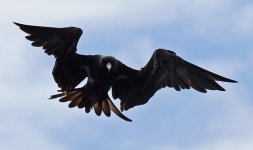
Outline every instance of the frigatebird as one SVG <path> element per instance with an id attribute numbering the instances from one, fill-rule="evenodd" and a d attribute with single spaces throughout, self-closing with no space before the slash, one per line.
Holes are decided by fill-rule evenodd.
<path id="1" fill-rule="evenodd" d="M 92 108 L 94 108 L 96 115 L 100 116 L 102 112 L 109 117 L 112 111 L 121 118 L 127 121 L 132 121 L 120 112 L 124 111 L 134 107 L 138 105 L 142 105 L 148 102 L 151 97 L 161 88 L 170 87 L 178 91 L 182 89 L 188 89 L 192 88 L 200 92 L 205 93 L 209 90 L 213 90 L 226 91 L 216 81 L 236 83 L 237 81 L 221 76 L 188 62 L 180 57 L 174 51 L 158 48 L 160 49 L 155 50 L 151 58 L 145 66 L 139 70 L 134 69 L 127 66 L 112 56 L 92 55 L 82 55 L 77 53 L 77 44 L 82 34 L 82 29 L 74 27 L 66 27 L 62 28 L 26 25 L 13 22 L 23 31 L 27 33 L 26 39 L 32 41 L 32 46 L 38 47 L 42 47 L 47 54 L 55 56 L 55 64 L 52 73 L 55 81 L 60 89 L 58 94 L 52 95 L 49 99 L 59 98 L 60 103 L 69 101 L 69 107 L 85 108 L 86 113 L 89 113 Z M 117 108 L 113 103 L 108 95 L 109 89 L 112 89 L 112 98 L 120 100 L 120 111 Z M 76 87 L 86 78 L 88 78 L 87 83 L 82 87 Z"/>

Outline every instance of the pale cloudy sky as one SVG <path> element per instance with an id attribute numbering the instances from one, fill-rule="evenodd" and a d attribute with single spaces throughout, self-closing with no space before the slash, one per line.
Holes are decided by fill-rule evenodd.
<path id="1" fill-rule="evenodd" d="M 70 1 L 62 0 L 45 0 L 41 1 L 29 0 L 10 0 L 6 1 L 0 0 L 0 31 L 1 35 L 0 62 L 0 149 L 9 150 L 45 149 L 50 150 L 113 149 L 182 150 L 186 149 L 195 150 L 239 150 L 250 150 L 253 146 L 253 96 L 251 86 L 253 86 L 252 75 L 253 59 L 253 2 L 246 0 L 141 0 L 137 1 L 129 0 L 74 0 Z M 67 108 L 67 104 L 46 100 L 50 95 L 55 93 L 57 87 L 51 75 L 54 59 L 45 55 L 40 48 L 31 47 L 29 42 L 24 38 L 25 34 L 12 24 L 12 21 L 29 24 L 63 27 L 68 26 L 75 26 L 80 27 L 85 31 L 78 45 L 79 52 L 83 54 L 94 54 L 111 55 L 121 60 L 126 64 L 135 68 L 139 68 L 145 65 L 156 48 L 162 48 L 171 49 L 187 60 L 212 71 L 239 81 L 238 84 L 220 83 L 228 91 L 224 92 L 211 91 L 206 94 L 202 94 L 192 90 L 178 92 L 168 88 L 160 91 L 145 105 L 130 110 L 124 113 L 132 119 L 132 123 L 125 122 L 115 116 L 108 118 L 104 116 L 98 117 L 93 113 L 85 114 L 83 110 Z"/>

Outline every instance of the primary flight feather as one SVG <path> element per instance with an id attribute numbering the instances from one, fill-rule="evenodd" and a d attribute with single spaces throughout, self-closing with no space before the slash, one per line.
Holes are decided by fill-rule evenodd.
<path id="1" fill-rule="evenodd" d="M 215 90 L 226 91 L 216 81 L 230 82 L 233 83 L 237 82 L 206 70 L 182 59 L 181 57 L 177 56 L 175 52 L 169 50 L 161 49 L 155 50 L 150 60 L 144 67 L 139 70 L 133 69 L 127 66 L 115 58 L 110 56 L 94 55 L 81 55 L 76 52 L 76 47 L 82 32 L 81 28 L 72 27 L 60 28 L 26 25 L 18 23 L 14 23 L 23 31 L 27 33 L 26 39 L 32 41 L 32 45 L 38 47 L 42 47 L 47 55 L 54 55 L 55 59 L 55 64 L 52 73 L 55 81 L 58 85 L 60 89 L 58 94 L 52 95 L 49 99 L 60 98 L 59 102 L 69 102 L 69 108 L 73 107 L 84 108 L 87 114 L 93 107 L 95 112 L 99 116 L 103 112 L 106 116 L 110 116 L 112 111 L 121 118 L 127 121 L 132 121 L 120 112 L 122 111 L 127 110 L 135 106 L 147 103 L 152 96 L 161 88 L 170 87 L 178 91 L 182 89 L 188 89 L 192 88 L 200 92 L 205 93 L 209 90 Z M 112 89 L 112 95 L 114 99 L 119 99 L 120 101 L 121 111 L 119 111 L 113 103 L 108 95 L 109 89 Z M 75 87 L 87 77 L 88 78 L 87 83 L 81 88 Z"/>

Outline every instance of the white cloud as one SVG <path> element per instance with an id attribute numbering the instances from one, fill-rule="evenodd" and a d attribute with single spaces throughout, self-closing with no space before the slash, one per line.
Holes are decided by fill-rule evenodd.
<path id="1" fill-rule="evenodd" d="M 251 150 L 253 145 L 252 143 L 253 137 L 251 136 L 247 137 L 229 137 L 219 138 L 214 141 L 209 141 L 205 143 L 199 145 L 195 147 L 192 147 L 182 148 L 179 146 L 175 146 L 171 145 L 158 147 L 158 148 L 156 147 L 157 150 L 182 150 L 186 149 L 191 150 L 228 150 L 239 150 L 237 149 L 244 150 Z"/>
<path id="2" fill-rule="evenodd" d="M 165 143 L 158 146 L 158 148 L 156 144 L 153 148 L 160 150 L 181 150 L 185 149 L 194 150 L 203 150 L 201 149 L 210 150 L 216 149 L 219 150 L 235 150 L 239 149 L 244 150 L 248 150 L 252 149 L 253 131 L 252 127 L 253 123 L 252 118 L 253 113 L 252 108 L 252 104 L 248 103 L 251 101 L 251 95 L 247 94 L 251 91 L 246 89 L 242 84 L 240 88 L 231 88 L 225 93 L 209 92 L 208 96 L 203 96 L 203 97 L 195 95 L 196 96 L 191 95 L 187 98 L 192 102 L 185 102 L 187 106 L 183 106 L 184 113 L 188 113 L 194 115 L 189 108 L 198 109 L 199 106 L 206 110 L 202 112 L 203 114 L 197 117 L 201 117 L 204 115 L 204 120 L 202 117 L 202 122 L 198 122 L 199 124 L 196 130 L 188 131 L 184 134 L 187 138 L 183 137 L 181 141 L 177 141 L 176 144 L 172 142 Z M 179 126 L 189 126 L 190 124 L 188 121 L 183 121 L 184 124 Z M 185 118 L 191 120 L 196 121 L 193 116 L 188 115 L 193 118 Z M 213 114 L 209 114 L 210 109 L 213 109 Z M 193 136 L 198 136 L 202 134 L 201 138 L 197 138 Z M 181 114 L 175 117 L 183 117 Z M 177 130 L 177 134 L 181 134 L 181 132 Z M 188 141 L 192 141 L 189 145 Z M 196 133 L 201 131 L 201 133 Z"/>
<path id="3" fill-rule="evenodd" d="M 239 12 L 236 14 L 235 15 L 233 24 L 235 24 L 235 28 L 237 28 L 240 33 L 240 34 L 247 35 L 251 35 L 253 31 L 253 16 L 251 15 L 253 12 L 253 4 L 249 4 L 251 5 L 247 5 L 241 8 Z"/>
<path id="4" fill-rule="evenodd" d="M 29 24 L 62 26 L 62 24 L 67 25 L 88 25 L 93 28 L 90 30 L 109 30 L 103 33 L 108 33 L 119 30 L 127 31 L 134 28 L 139 29 L 143 27 L 157 28 L 160 25 L 166 25 L 170 29 L 170 25 L 185 24 L 187 32 L 193 35 L 211 35 L 220 31 L 233 32 L 229 34 L 249 35 L 253 32 L 251 27 L 252 23 L 251 10 L 252 5 L 236 5 L 235 1 L 221 0 L 209 0 L 205 1 L 195 0 L 188 1 L 180 0 L 174 0 L 166 1 L 162 0 L 138 1 L 114 0 L 104 1 L 92 0 L 84 1 L 78 0 L 69 2 L 69 1 L 60 0 L 52 1 L 48 0 L 39 2 L 28 0 L 19 1 L 15 0 L 11 0 L 1 3 L 0 10 L 1 14 L 0 19 L 2 20 L 0 31 L 4 36 L 0 37 L 2 42 L 0 54 L 0 89 L 1 93 L 0 108 L 1 124 L 0 133 L 1 137 L 0 149 L 27 149 L 27 145 L 31 149 L 37 149 L 41 147 L 44 149 L 59 149 L 64 150 L 64 142 L 51 137 L 48 128 L 53 129 L 58 127 L 60 131 L 69 133 L 71 132 L 67 130 L 71 121 L 74 125 L 70 127 L 83 129 L 81 133 L 76 133 L 75 137 L 81 134 L 86 134 L 88 140 L 92 140 L 96 141 L 98 137 L 103 136 L 103 138 L 113 137 L 112 128 L 122 128 L 122 126 L 130 128 L 133 134 L 142 134 L 143 138 L 147 140 L 146 133 L 141 126 L 142 121 L 150 121 L 148 115 L 154 112 L 145 112 L 146 116 L 144 114 L 139 114 L 143 109 L 140 108 L 129 111 L 135 112 L 139 119 L 144 119 L 130 125 L 118 123 L 118 118 L 110 120 L 114 126 L 108 125 L 106 129 L 100 126 L 102 121 L 106 121 L 105 117 L 96 118 L 94 114 L 84 114 L 80 111 L 67 109 L 66 104 L 61 104 L 57 102 L 49 102 L 45 100 L 48 96 L 54 92 L 57 88 L 51 76 L 51 71 L 53 63 L 53 58 L 50 58 L 43 54 L 41 48 L 32 48 L 24 38 L 24 34 L 13 25 L 11 21 L 16 21 Z M 211 98 L 198 104 L 203 106 L 212 100 L 212 106 L 223 114 L 217 117 L 206 115 L 212 119 L 205 132 L 211 131 L 217 133 L 222 133 L 218 137 L 209 141 L 205 138 L 197 145 L 191 149 L 214 149 L 218 147 L 226 149 L 233 149 L 234 147 L 239 149 L 252 147 L 253 134 L 251 129 L 242 129 L 251 125 L 252 110 L 247 103 L 251 97 L 251 91 L 243 85 L 234 85 L 222 84 L 229 87 L 225 95 L 209 93 Z M 129 47 L 119 46 L 115 46 L 116 56 L 125 63 L 130 66 L 138 68 L 146 64 L 156 46 L 155 42 L 151 37 L 142 36 L 127 40 Z M 246 72 L 248 63 L 253 61 L 249 55 L 242 60 L 239 60 L 243 58 L 220 58 L 212 60 L 210 57 L 204 62 L 194 62 L 197 64 L 223 75 L 240 80 L 241 71 Z M 120 130 L 121 141 L 118 143 L 127 143 L 139 145 L 138 142 L 146 142 L 135 137 L 123 137 L 124 133 L 128 135 L 128 131 L 124 131 Z M 169 120 L 155 120 L 159 122 L 150 122 L 156 124 L 164 123 L 163 128 L 174 126 Z M 168 149 L 182 149 L 176 144 L 172 142 Z M 40 118 L 45 126 L 41 125 L 38 128 L 35 122 Z M 193 99 L 200 99 L 204 95 L 193 94 Z M 75 123 L 82 119 L 87 121 L 83 124 Z M 148 105 L 145 110 L 157 109 Z M 190 114 L 193 112 L 186 112 L 183 107 L 179 110 Z M 172 99 L 175 92 L 169 91 Z M 98 125 L 95 120 L 103 119 Z M 181 114 L 174 113 L 175 117 L 180 117 Z M 174 124 L 175 126 L 181 121 L 175 120 Z M 167 145 L 163 146 L 159 149 L 167 149 Z M 168 104 L 165 99 L 162 104 Z M 32 143 L 27 139 L 25 137 L 32 139 Z M 240 87 L 240 91 L 234 90 Z M 157 147 L 156 143 L 149 143 L 154 145 Z M 161 129 L 156 129 L 162 133 Z M 228 136 L 233 133 L 233 137 Z M 81 144 L 83 139 L 79 139 Z M 77 20 L 82 23 L 76 23 Z M 188 121 L 182 121 L 184 124 Z M 102 128 L 99 131 L 98 126 Z M 239 97 L 244 94 L 243 98 Z M 144 132 L 136 132 L 140 130 Z M 186 134 L 182 136 L 190 136 Z"/>
<path id="5" fill-rule="evenodd" d="M 209 150 L 214 150 L 212 149 L 221 150 L 239 150 L 237 149 L 246 150 L 251 150 L 253 145 L 252 143 L 253 137 L 251 136 L 247 137 L 230 137 L 218 139 L 215 141 L 208 142 L 195 148 L 192 148 L 192 150 L 204 150 L 202 149 Z"/>
<path id="6" fill-rule="evenodd" d="M 1 118 L 0 139 L 0 149 L 9 150 L 21 149 L 20 150 L 30 149 L 45 150 L 43 149 L 52 150 L 65 150 L 65 149 L 62 145 L 58 144 L 54 140 L 49 137 L 40 129 L 37 128 L 39 127 L 34 126 L 32 122 L 29 122 L 15 118 L 15 121 L 12 117 L 9 120 L 7 116 L 3 121 Z"/>
<path id="7" fill-rule="evenodd" d="M 26 0 L 21 2 L 16 0 L 12 0 L 10 1 L 5 1 L 1 6 L 1 14 L 6 14 L 0 16 L 1 20 L 8 22 L 16 21 L 31 24 L 51 25 L 52 26 L 59 25 L 59 23 L 68 20 L 78 20 L 84 25 L 96 26 L 97 30 L 121 30 L 125 28 L 132 28 L 153 27 L 161 25 L 166 25 L 170 29 L 170 25 L 177 24 L 180 26 L 184 26 L 183 30 L 193 35 L 198 35 L 215 34 L 221 36 L 225 34 L 250 35 L 253 31 L 252 27 L 253 19 L 250 14 L 252 14 L 252 3 L 239 5 L 237 1 L 221 0 L 207 0 L 203 1 L 199 0 L 192 0 L 188 1 L 182 0 L 171 0 L 167 1 L 161 0 L 154 0 L 146 1 L 142 0 L 133 2 L 124 0 L 112 0 L 106 1 L 92 0 L 80 1 L 82 0 L 66 1 L 48 1 L 36 1 Z M 78 25 L 73 22 L 64 25 Z"/>

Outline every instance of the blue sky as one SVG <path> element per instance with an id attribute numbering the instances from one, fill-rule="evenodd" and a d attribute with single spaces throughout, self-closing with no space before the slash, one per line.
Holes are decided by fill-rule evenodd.
<path id="1" fill-rule="evenodd" d="M 1 26 L 0 31 L 1 35 L 0 64 L 0 88 L 1 92 L 0 107 L 0 149 L 9 150 L 45 149 L 49 150 L 90 149 L 113 149 L 182 150 L 186 149 L 195 150 L 231 150 L 235 149 L 250 150 L 253 146 L 253 98 L 252 89 L 253 47 L 252 43 L 253 35 L 253 1 L 227 0 L 142 0 L 137 1 L 115 0 L 100 1 L 96 0 L 72 0 L 71 2 L 63 0 L 45 0 L 41 1 L 27 0 L 20 1 L 15 0 L 1 1 L 0 12 Z M 131 123 L 126 122 L 113 115 L 109 118 L 104 116 L 98 117 L 93 113 L 85 114 L 83 110 L 67 108 L 67 104 L 46 100 L 50 95 L 56 93 L 57 87 L 51 75 L 54 59 L 45 55 L 41 49 L 32 47 L 29 42 L 24 38 L 25 34 L 12 24 L 13 21 L 29 24 L 61 27 L 74 26 L 82 28 L 84 33 L 79 42 L 78 52 L 84 54 L 98 54 L 114 56 L 129 66 L 137 69 L 145 65 L 155 49 L 162 48 L 171 49 L 186 60 L 219 74 L 239 81 L 238 84 L 220 83 L 226 90 L 226 92 L 211 91 L 204 95 L 193 90 L 178 92 L 168 88 L 160 90 L 146 105 L 133 108 L 123 113 L 134 121 Z M 118 99 L 115 103 L 119 106 Z"/>

